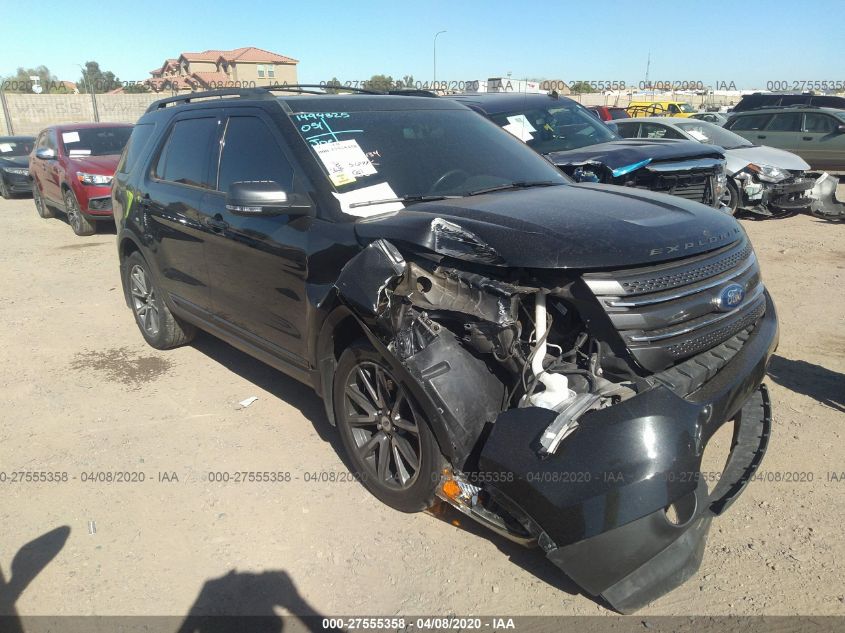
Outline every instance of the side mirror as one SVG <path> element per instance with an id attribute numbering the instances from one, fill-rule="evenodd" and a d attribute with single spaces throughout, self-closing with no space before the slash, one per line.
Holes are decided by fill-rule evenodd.
<path id="1" fill-rule="evenodd" d="M 50 160 L 55 159 L 56 155 L 55 150 L 48 148 L 38 148 L 35 152 L 35 157 L 42 160 Z"/>
<path id="2" fill-rule="evenodd" d="M 845 124 L 839 124 L 836 129 L 836 132 L 840 134 L 845 133 Z"/>
<path id="3" fill-rule="evenodd" d="M 276 181 L 242 181 L 230 184 L 226 199 L 226 208 L 229 212 L 239 215 L 249 216 L 270 215 L 309 215 L 312 208 L 311 202 L 302 195 L 294 194 L 288 194 Z"/>

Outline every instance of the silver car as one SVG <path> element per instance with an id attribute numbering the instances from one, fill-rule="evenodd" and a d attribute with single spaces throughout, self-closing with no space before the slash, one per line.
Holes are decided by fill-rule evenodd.
<path id="1" fill-rule="evenodd" d="M 816 180 L 805 176 L 805 171 L 811 167 L 802 158 L 788 151 L 754 144 L 744 138 L 717 125 L 705 121 L 689 118 L 648 117 L 614 121 L 615 127 L 623 138 L 658 139 L 680 139 L 693 140 L 722 147 L 725 151 L 728 182 L 722 201 L 735 214 L 738 208 L 766 216 L 785 213 L 810 210 L 814 200 L 810 194 Z"/>
<path id="2" fill-rule="evenodd" d="M 724 126 L 728 119 L 726 115 L 719 112 L 699 112 L 691 115 L 689 118 L 705 121 L 720 126 Z"/>

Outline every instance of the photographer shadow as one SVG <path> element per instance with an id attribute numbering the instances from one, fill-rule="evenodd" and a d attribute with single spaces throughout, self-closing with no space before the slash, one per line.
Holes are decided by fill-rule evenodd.
<path id="1" fill-rule="evenodd" d="M 0 568 L 0 629 L 5 633 L 22 633 L 24 629 L 15 605 L 22 594 L 40 572 L 44 570 L 47 566 L 63 548 L 70 533 L 70 528 L 66 526 L 61 526 L 40 536 L 21 547 L 14 557 L 11 564 L 11 576 L 7 582 Z"/>
<path id="2" fill-rule="evenodd" d="M 320 631 L 333 630 L 322 627 L 324 616 L 319 613 L 300 595 L 291 578 L 286 572 L 277 570 L 259 573 L 237 572 L 233 570 L 222 577 L 206 581 L 193 605 L 176 633 L 277 633 L 297 631 Z M 276 608 L 282 608 L 292 615 L 283 617 L 276 614 Z"/>

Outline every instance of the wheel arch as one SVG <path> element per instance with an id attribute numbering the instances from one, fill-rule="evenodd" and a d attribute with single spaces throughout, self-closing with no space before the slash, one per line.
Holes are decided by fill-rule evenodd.
<path id="1" fill-rule="evenodd" d="M 345 305 L 341 304 L 331 312 L 324 322 L 318 339 L 317 360 L 319 373 L 320 391 L 323 398 L 326 414 L 333 427 L 337 424 L 334 412 L 333 393 L 334 379 L 338 359 L 346 348 L 357 340 L 365 340 L 371 344 L 389 365 L 397 377 L 401 378 L 417 404 L 422 408 L 425 419 L 432 431 L 442 453 L 450 462 L 454 462 L 457 451 L 442 415 L 428 397 L 422 387 L 403 364 L 390 352 L 382 341 Z"/>
<path id="2" fill-rule="evenodd" d="M 149 263 L 148 259 L 144 254 L 138 242 L 130 235 L 123 233 L 118 240 L 118 248 L 119 266 L 121 274 L 122 287 L 125 300 L 127 307 L 131 307 L 129 292 L 127 285 L 125 282 L 125 277 L 123 269 L 128 258 L 132 254 L 137 252 Z"/>

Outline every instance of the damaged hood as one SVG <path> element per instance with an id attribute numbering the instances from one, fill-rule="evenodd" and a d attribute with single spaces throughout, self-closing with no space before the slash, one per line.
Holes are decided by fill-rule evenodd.
<path id="1" fill-rule="evenodd" d="M 805 171 L 810 169 L 810 165 L 799 156 L 789 151 L 767 146 L 750 146 L 746 147 L 734 148 L 725 150 L 727 162 L 726 166 L 727 172 L 731 175 L 735 174 L 751 163 L 759 165 L 766 165 L 792 171 Z"/>
<path id="2" fill-rule="evenodd" d="M 692 255 L 724 246 L 742 236 L 742 230 L 732 217 L 704 205 L 677 197 L 628 187 L 582 183 L 493 193 L 457 199 L 415 204 L 393 214 L 373 217 L 357 222 L 356 231 L 361 241 L 367 244 L 381 237 L 399 246 L 406 244 L 448 256 L 484 264 L 510 267 L 599 269 L 646 265 Z"/>
<path id="3" fill-rule="evenodd" d="M 724 158 L 723 150 L 717 147 L 693 141 L 666 139 L 624 139 L 589 146 L 573 150 L 553 152 L 546 155 L 557 166 L 575 166 L 593 163 L 600 163 L 613 170 L 648 161 L 654 162 L 695 158 Z"/>

